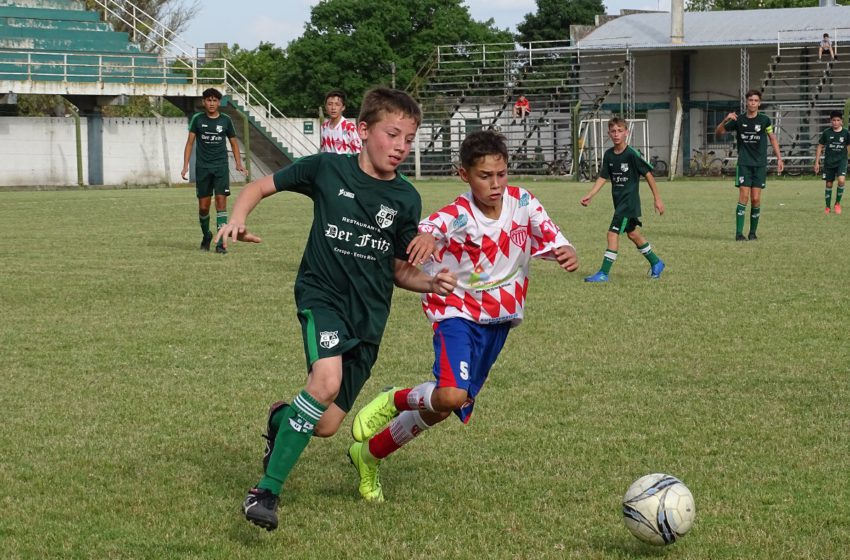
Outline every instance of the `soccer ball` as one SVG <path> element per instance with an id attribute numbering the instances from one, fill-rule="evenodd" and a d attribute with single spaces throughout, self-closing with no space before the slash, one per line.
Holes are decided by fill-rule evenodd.
<path id="1" fill-rule="evenodd" d="M 665 545 L 673 543 L 691 528 L 696 515 L 694 499 L 690 491 L 679 479 L 666 474 L 656 473 L 641 477 L 630 486 L 623 498 L 623 512 L 625 525 L 635 537 L 647 543 L 655 545 Z"/>

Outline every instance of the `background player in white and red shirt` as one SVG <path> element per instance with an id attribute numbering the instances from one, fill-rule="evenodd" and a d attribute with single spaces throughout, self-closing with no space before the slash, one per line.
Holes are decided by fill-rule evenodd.
<path id="1" fill-rule="evenodd" d="M 345 118 L 343 114 L 345 107 L 345 93 L 339 90 L 330 90 L 325 97 L 325 110 L 329 118 L 322 123 L 320 134 L 320 151 L 341 154 L 357 154 L 361 153 L 362 143 L 357 131 L 356 122 Z"/>
<path id="2" fill-rule="evenodd" d="M 526 189 L 508 185 L 507 167 L 508 155 L 504 137 L 492 131 L 480 131 L 469 135 L 462 143 L 460 176 L 472 189 L 419 223 L 419 234 L 408 246 L 409 262 L 425 264 L 424 271 L 449 272 L 457 276 L 457 287 L 445 296 L 430 294 L 422 298 L 422 306 L 433 325 L 435 358 L 433 372 L 436 379 L 411 388 L 392 388 L 383 392 L 356 415 L 352 429 L 355 442 L 349 450 L 349 455 L 360 476 L 359 492 L 367 501 L 383 501 L 383 494 L 378 475 L 378 463 L 425 430 L 447 418 L 453 411 L 465 424 L 469 419 L 475 400 L 504 344 L 510 329 L 522 321 L 528 286 L 529 263 L 533 257 L 555 260 L 563 269 L 573 272 L 579 267 L 575 249 L 550 219 L 540 202 Z"/>

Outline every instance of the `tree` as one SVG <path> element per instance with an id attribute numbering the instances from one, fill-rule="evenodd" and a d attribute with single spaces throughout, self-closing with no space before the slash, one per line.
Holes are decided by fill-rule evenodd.
<path id="1" fill-rule="evenodd" d="M 147 52 L 161 52 L 164 43 L 163 36 L 169 40 L 183 32 L 199 9 L 198 0 L 116 0 L 110 1 L 105 1 L 112 13 L 106 12 L 106 19 L 116 31 L 127 32 L 132 40 L 136 40 L 142 49 Z M 101 11 L 103 7 L 94 0 L 86 0 L 86 9 Z"/>
<path id="2" fill-rule="evenodd" d="M 518 34 L 517 39 L 521 42 L 561 40 L 565 41 L 570 39 L 569 30 L 571 25 L 592 25 L 596 15 L 605 13 L 605 8 L 601 0 L 536 0 L 537 12 L 526 14 L 523 21 L 517 25 Z"/>
<path id="3" fill-rule="evenodd" d="M 759 9 L 788 8 L 803 7 L 817 7 L 819 4 L 818 0 L 691 0 L 686 3 L 686 11 L 717 11 L 736 10 Z"/>
<path id="4" fill-rule="evenodd" d="M 495 29 L 493 19 L 482 22 L 473 21 L 463 0 L 323 0 L 313 7 L 310 20 L 303 35 L 290 43 L 286 50 L 284 62 L 276 74 L 276 90 L 280 92 L 282 110 L 288 114 L 316 114 L 317 108 L 323 104 L 325 91 L 341 87 L 348 95 L 346 112 L 355 117 L 364 91 L 377 85 L 391 85 L 394 66 L 396 87 L 404 89 L 422 66 L 433 54 L 437 45 L 488 43 L 514 43 L 510 31 Z"/>

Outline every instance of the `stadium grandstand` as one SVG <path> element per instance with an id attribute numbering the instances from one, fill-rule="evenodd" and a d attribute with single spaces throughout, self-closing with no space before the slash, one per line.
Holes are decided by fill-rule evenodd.
<path id="1" fill-rule="evenodd" d="M 730 138 L 714 138 L 714 127 L 728 112 L 742 110 L 745 91 L 754 88 L 763 92 L 762 110 L 773 119 L 788 169 L 792 173 L 810 169 L 818 134 L 827 124 L 829 111 L 844 108 L 850 87 L 850 52 L 841 54 L 850 34 L 850 8 L 827 5 L 822 7 L 708 12 L 631 12 L 599 18 L 595 26 L 573 26 L 569 42 L 511 45 L 440 46 L 409 88 L 421 102 L 426 116 L 419 141 L 421 173 L 438 175 L 452 172 L 457 163 L 457 150 L 466 132 L 479 128 L 499 129 L 511 143 L 513 172 L 536 174 L 594 175 L 606 145 L 604 121 L 614 114 L 622 114 L 634 122 L 631 142 L 649 158 L 670 162 L 673 172 L 689 171 L 714 174 L 733 169 L 736 155 Z M 835 61 L 817 61 L 819 40 L 824 32 L 830 33 L 839 56 Z M 516 119 L 511 108 L 521 94 L 530 100 L 531 112 L 525 119 Z"/>
<path id="2" fill-rule="evenodd" d="M 762 110 L 773 119 L 789 172 L 810 170 L 818 133 L 826 126 L 828 111 L 844 108 L 850 87 L 850 52 L 844 52 L 850 32 L 850 7 L 827 5 L 822 7 L 714 12 L 682 12 L 676 0 L 673 13 L 625 11 L 618 16 L 600 16 L 594 26 L 573 26 L 562 41 L 526 43 L 439 46 L 406 89 L 422 104 L 425 116 L 414 157 L 401 168 L 409 175 L 450 175 L 456 170 L 459 146 L 467 132 L 485 127 L 501 131 L 510 142 L 512 173 L 568 175 L 585 180 L 595 175 L 607 142 L 605 121 L 617 113 L 633 122 L 631 143 L 662 170 L 714 174 L 733 169 L 736 156 L 730 137 L 714 138 L 714 127 L 728 111 L 742 109 L 744 92 L 755 87 L 763 92 Z M 186 122 L 146 123 L 102 117 L 102 106 L 121 102 L 126 96 L 162 97 L 189 114 L 199 106 L 201 92 L 212 85 L 226 94 L 223 110 L 233 117 L 243 150 L 259 176 L 318 149 L 318 121 L 313 117 L 287 118 L 233 66 L 213 51 L 189 45 L 128 1 L 94 0 L 98 10 L 87 10 L 80 0 L 0 0 L 0 103 L 14 104 L 20 94 L 61 95 L 78 108 L 76 141 L 71 123 L 55 119 L 37 125 L 36 120 L 0 116 L 5 127 L 19 139 L 0 175 L 1 184 L 79 184 L 177 182 Z M 163 129 L 159 157 L 146 152 L 147 172 L 126 168 L 122 175 L 109 168 L 119 144 L 113 138 L 144 126 Z M 818 44 L 823 32 L 830 33 L 839 58 L 817 61 Z M 515 115 L 514 105 L 521 95 L 530 101 L 529 115 Z M 142 145 L 156 143 L 150 133 L 126 151 L 136 156 Z M 70 149 L 43 149 L 43 142 L 64 142 Z M 116 32 L 108 21 L 118 21 L 126 32 Z M 45 162 L 32 159 L 41 152 Z"/>
<path id="3" fill-rule="evenodd" d="M 129 130 L 119 119 L 105 119 L 102 114 L 103 106 L 119 103 L 127 96 L 144 96 L 165 98 L 189 115 L 199 108 L 202 90 L 214 86 L 226 95 L 222 109 L 234 119 L 243 149 L 261 173 L 276 169 L 293 159 L 317 151 L 317 140 L 304 135 L 302 122 L 289 120 L 229 62 L 188 44 L 162 24 L 128 1 L 95 0 L 98 10 L 87 10 L 83 2 L 75 0 L 0 0 L 0 104 L 14 105 L 22 94 L 61 95 L 77 108 L 76 171 L 77 184 L 99 185 L 104 183 L 129 182 L 139 178 L 131 168 L 127 168 L 128 179 L 110 172 L 108 160 L 114 157 L 119 143 L 108 137 L 111 129 Z M 28 171 L 38 174 L 39 163 L 21 153 L 22 167 L 9 166 L 0 178 L 1 184 L 30 184 L 69 183 L 62 171 L 66 166 L 64 161 L 47 163 L 49 168 L 59 167 L 58 178 L 32 176 Z M 170 133 L 163 128 L 164 169 L 172 169 L 167 175 L 150 177 L 155 182 L 178 182 L 185 131 L 185 122 L 172 124 Z M 126 31 L 117 32 L 108 21 L 119 22 Z M 21 131 L 26 128 L 9 123 L 6 128 Z M 44 126 L 59 128 L 56 122 Z M 155 48 L 144 50 L 141 43 Z M 165 139 L 171 135 L 170 148 Z M 137 144 L 135 153 L 143 151 Z"/>

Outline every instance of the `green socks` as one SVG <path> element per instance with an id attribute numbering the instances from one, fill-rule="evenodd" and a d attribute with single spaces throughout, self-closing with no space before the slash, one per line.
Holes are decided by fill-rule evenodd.
<path id="1" fill-rule="evenodd" d="M 836 195 L 836 199 L 835 203 L 840 205 L 844 192 L 844 187 L 842 186 L 838 186 Z"/>
<path id="2" fill-rule="evenodd" d="M 750 234 L 754 234 L 756 231 L 758 226 L 760 215 L 760 207 L 751 207 L 750 220 Z"/>
<path id="3" fill-rule="evenodd" d="M 617 257 L 617 251 L 613 251 L 609 249 L 607 249 L 604 254 L 603 262 L 600 270 L 605 274 L 608 275 L 613 264 Z"/>
<path id="4" fill-rule="evenodd" d="M 746 205 L 738 202 L 736 210 L 736 234 L 741 235 L 743 234 L 743 230 L 745 217 Z"/>
<path id="5" fill-rule="evenodd" d="M 832 194 L 832 189 L 830 188 L 826 188 L 825 191 L 825 206 L 828 210 L 831 206 Z"/>
<path id="6" fill-rule="evenodd" d="M 209 224 L 210 226 L 210 218 L 209 214 L 203 215 L 199 213 L 199 221 L 203 236 L 205 236 L 210 233 Z"/>
<path id="7" fill-rule="evenodd" d="M 649 261 L 650 265 L 654 265 L 659 262 L 659 259 L 652 249 L 651 245 L 647 242 L 642 246 L 638 248 L 642 255 Z"/>
<path id="8" fill-rule="evenodd" d="M 290 404 L 273 417 L 273 423 L 278 423 L 278 429 L 274 444 L 274 450 L 269 460 L 265 475 L 256 486 L 261 489 L 267 489 L 276 495 L 280 495 L 283 484 L 309 442 L 312 436 L 315 426 L 326 409 L 304 390 Z"/>
<path id="9" fill-rule="evenodd" d="M 227 211 L 225 210 L 223 211 L 217 211 L 216 220 L 217 231 L 226 225 L 228 217 Z"/>

